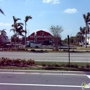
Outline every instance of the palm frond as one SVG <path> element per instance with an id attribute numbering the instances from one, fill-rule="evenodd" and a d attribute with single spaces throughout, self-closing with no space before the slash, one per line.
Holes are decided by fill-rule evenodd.
<path id="1" fill-rule="evenodd" d="M 21 22 L 17 23 L 17 26 L 21 26 L 25 24 L 22 23 Z"/>
<path id="2" fill-rule="evenodd" d="M 11 29 L 9 30 L 15 32 L 17 30 L 13 29 Z"/>
<path id="3" fill-rule="evenodd" d="M 17 17 L 13 16 L 14 23 L 16 23 L 18 20 L 22 20 L 19 18 L 15 18 Z"/>
<path id="4" fill-rule="evenodd" d="M 32 17 L 30 16 L 26 16 L 25 18 L 25 22 L 26 22 L 30 19 L 32 19 Z"/>
<path id="5" fill-rule="evenodd" d="M 0 12 L 4 15 L 5 15 L 2 9 L 0 9 Z"/>
<path id="6" fill-rule="evenodd" d="M 83 16 L 84 19 L 86 23 L 87 21 L 87 17 L 84 13 Z"/>

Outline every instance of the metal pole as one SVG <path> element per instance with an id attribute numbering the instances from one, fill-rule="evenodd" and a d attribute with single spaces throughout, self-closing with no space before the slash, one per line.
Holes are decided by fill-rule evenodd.
<path id="1" fill-rule="evenodd" d="M 68 60 L 69 62 L 68 63 L 70 67 L 70 44 L 69 40 L 70 42 L 69 35 L 67 35 L 68 41 Z"/>

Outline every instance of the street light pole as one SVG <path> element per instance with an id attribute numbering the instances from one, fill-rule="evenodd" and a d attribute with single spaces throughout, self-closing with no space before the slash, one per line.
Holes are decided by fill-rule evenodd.
<path id="1" fill-rule="evenodd" d="M 68 60 L 69 62 L 68 63 L 70 67 L 70 42 L 69 35 L 67 35 L 68 41 Z"/>

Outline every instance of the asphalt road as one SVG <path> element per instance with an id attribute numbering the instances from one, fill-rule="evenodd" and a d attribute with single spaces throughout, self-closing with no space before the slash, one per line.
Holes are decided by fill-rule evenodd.
<path id="1" fill-rule="evenodd" d="M 36 61 L 53 61 L 64 62 L 68 62 L 68 53 L 38 53 L 24 52 L 7 52 L 9 51 L 6 52 L 2 51 L 4 52 L 0 52 L 0 58 L 3 57 L 5 57 L 13 59 L 14 57 L 14 59 L 21 58 L 19 59 L 24 59 L 29 60 L 27 59 L 32 59 Z M 90 53 L 70 53 L 70 58 L 71 62 L 90 62 Z"/>
<path id="2" fill-rule="evenodd" d="M 40 73 L 35 72 L 37 73 L 33 72 L 34 73 L 30 72 L 0 72 L 0 90 L 82 90 L 82 85 L 80 85 L 84 82 L 88 83 L 86 84 L 90 83 L 90 78 L 89 74 L 88 76 L 85 74 L 74 74 L 70 73 L 70 74 L 68 73 L 66 74 L 62 73 L 64 74 L 60 73 L 50 73 L 44 72 L 46 73 L 42 73 L 38 72 Z M 90 88 L 88 89 L 85 90 L 90 90 Z"/>

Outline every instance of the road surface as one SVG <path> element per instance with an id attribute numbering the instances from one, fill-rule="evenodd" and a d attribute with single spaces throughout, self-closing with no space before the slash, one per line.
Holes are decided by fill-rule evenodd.
<path id="1" fill-rule="evenodd" d="M 78 74 L 66 73 L 68 74 L 60 73 L 55 73 L 55 72 L 50 73 L 44 72 L 46 73 L 28 72 L 0 72 L 0 90 L 82 90 L 82 83 L 85 82 L 88 84 L 89 82 L 90 84 L 90 75 L 84 74 Z M 85 90 L 90 90 L 90 88 L 88 89 Z"/>
<path id="2" fill-rule="evenodd" d="M 38 53 L 24 52 L 7 52 L 9 51 L 5 52 L 4 51 L 0 52 L 0 58 L 3 57 L 5 57 L 13 59 L 14 57 L 14 59 L 21 58 L 19 59 L 24 59 L 29 60 L 27 59 L 32 59 L 36 61 L 53 61 L 64 62 L 68 62 L 68 53 Z M 72 53 L 71 52 L 70 57 L 71 62 L 90 62 L 90 53 Z"/>

